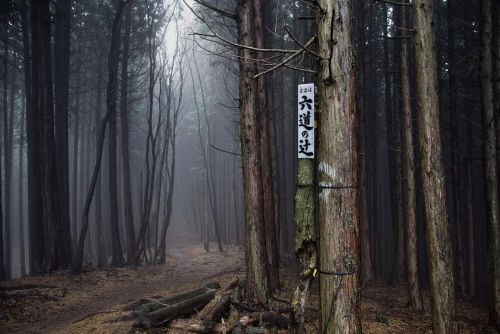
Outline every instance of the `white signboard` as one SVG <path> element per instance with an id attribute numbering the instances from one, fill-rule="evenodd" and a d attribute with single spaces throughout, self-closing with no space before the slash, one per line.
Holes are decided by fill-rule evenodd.
<path id="1" fill-rule="evenodd" d="M 314 84 L 302 84 L 298 86 L 298 159 L 314 159 L 315 153 L 315 149 L 314 145 L 315 141 L 314 120 L 314 113 L 315 103 L 314 99 L 315 91 Z"/>

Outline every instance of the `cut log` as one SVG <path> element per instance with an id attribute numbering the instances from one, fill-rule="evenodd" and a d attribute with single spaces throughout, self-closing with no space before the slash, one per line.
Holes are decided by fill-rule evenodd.
<path id="1" fill-rule="evenodd" d="M 224 334 L 231 333 L 233 329 L 238 324 L 239 320 L 239 313 L 237 309 L 233 306 L 231 304 L 230 308 L 230 312 L 227 321 L 222 321 L 222 325 L 218 333 Z"/>
<path id="2" fill-rule="evenodd" d="M 144 316 L 151 312 L 161 309 L 168 305 L 173 305 L 184 300 L 186 300 L 205 293 L 209 290 L 218 289 L 222 288 L 218 282 L 210 282 L 202 287 L 183 293 L 179 294 L 169 297 L 161 298 L 160 300 L 145 304 L 141 305 L 138 311 L 139 317 Z"/>
<path id="3" fill-rule="evenodd" d="M 238 285 L 239 279 L 238 277 L 234 277 L 227 286 L 218 291 L 214 298 L 198 313 L 197 318 L 201 320 L 212 320 L 211 317 L 213 310 L 216 306 L 221 306 L 220 303 L 224 298 L 232 292 L 231 290 L 235 288 Z M 229 306 L 228 302 L 225 307 Z M 217 322 L 220 318 L 214 321 Z"/>
<path id="4" fill-rule="evenodd" d="M 231 297 L 230 295 L 226 295 L 212 308 L 211 313 L 207 315 L 205 319 L 203 319 L 203 324 L 208 328 L 212 328 L 215 324 L 221 320 L 224 314 L 228 309 L 230 305 Z"/>
<path id="5" fill-rule="evenodd" d="M 191 320 L 178 320 L 172 321 L 172 322 L 169 327 L 173 329 L 181 330 L 194 333 L 199 333 L 201 334 L 210 333 L 210 330 L 205 327 L 199 320 L 193 320 L 189 319 Z"/>
<path id="6" fill-rule="evenodd" d="M 146 328 L 150 328 L 164 324 L 176 318 L 189 315 L 202 308 L 215 297 L 217 290 L 215 289 L 208 289 L 205 293 L 197 295 L 193 297 L 171 305 L 164 304 L 164 307 L 149 313 L 139 313 L 139 319 L 136 325 Z"/>

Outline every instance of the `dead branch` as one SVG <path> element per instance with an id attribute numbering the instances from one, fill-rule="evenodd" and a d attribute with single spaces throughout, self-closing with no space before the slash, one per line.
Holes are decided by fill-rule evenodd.
<path id="1" fill-rule="evenodd" d="M 285 66 L 286 64 L 294 59 L 302 53 L 306 51 L 301 49 L 299 50 L 298 50 L 293 54 L 288 57 L 282 62 L 274 66 L 269 69 L 258 74 L 253 77 L 255 79 L 261 76 L 269 73 L 274 71 L 279 68 Z M 316 37 L 317 36 L 313 36 L 304 46 L 304 48 L 306 48 L 310 45 L 312 44 Z"/>

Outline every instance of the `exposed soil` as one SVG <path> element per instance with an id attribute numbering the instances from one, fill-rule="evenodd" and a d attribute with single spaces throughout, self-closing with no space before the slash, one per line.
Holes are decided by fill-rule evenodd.
<path id="1" fill-rule="evenodd" d="M 206 253 L 201 245 L 169 249 L 166 265 L 159 266 L 128 267 L 89 271 L 79 276 L 74 276 L 67 272 L 60 272 L 45 276 L 31 277 L 14 280 L 11 284 L 42 284 L 51 287 L 14 291 L 8 291 L 9 297 L 0 297 L 0 333 L 127 333 L 144 331 L 132 327 L 134 320 L 130 318 L 130 311 L 123 311 L 124 307 L 142 298 L 156 298 L 189 290 L 216 279 L 223 285 L 231 280 L 235 275 L 244 276 L 244 266 L 243 249 L 235 246 L 227 246 L 223 254 L 218 252 L 214 246 L 212 252 Z M 404 286 L 391 287 L 383 284 L 370 284 L 362 290 L 362 299 L 363 333 L 431 333 L 431 324 L 429 298 L 425 296 L 427 313 L 417 314 L 407 308 Z M 485 309 L 475 304 L 460 302 L 458 316 L 461 333 L 496 333 L 493 329 L 487 327 L 487 313 Z M 314 284 L 307 314 L 306 333 L 318 333 L 319 299 L 317 284 Z M 284 285 L 279 298 L 288 300 L 296 282 L 297 268 L 292 264 L 283 264 L 281 274 Z M 165 333 L 169 330 L 165 328 L 149 331 L 157 333 Z"/>

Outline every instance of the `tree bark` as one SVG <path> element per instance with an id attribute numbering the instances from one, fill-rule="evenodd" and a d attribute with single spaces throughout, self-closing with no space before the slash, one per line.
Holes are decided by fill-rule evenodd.
<path id="1" fill-rule="evenodd" d="M 481 101 L 483 124 L 483 132 L 484 138 L 486 201 L 488 228 L 489 263 L 490 297 L 489 309 L 490 323 L 495 326 L 500 325 L 500 231 L 498 180 L 498 173 L 497 169 L 495 121 L 493 98 L 492 71 L 493 73 L 492 50 L 492 1 L 488 0 L 481 0 Z"/>
<path id="2" fill-rule="evenodd" d="M 39 153 L 37 145 L 38 141 L 36 137 L 38 130 L 37 116 L 33 111 L 32 84 L 32 73 L 30 43 L 30 25 L 28 18 L 27 0 L 21 0 L 21 7 L 22 28 L 23 40 L 23 50 L 24 74 L 26 105 L 26 122 L 27 144 L 28 180 L 28 218 L 29 240 L 29 273 L 40 273 L 40 267 L 43 254 L 41 243 L 42 226 L 38 222 L 41 203 L 38 199 L 37 195 L 39 192 L 39 170 L 37 166 Z"/>
<path id="3" fill-rule="evenodd" d="M 497 1 L 493 1 L 492 19 L 493 33 L 492 37 L 493 59 L 493 77 L 492 77 L 494 96 L 494 108 L 496 127 L 497 149 L 497 166 L 500 166 L 500 154 L 498 154 L 500 146 L 500 5 Z M 499 177 L 499 183 L 500 181 L 500 175 Z M 500 189 L 500 182 L 499 187 Z"/>
<path id="4" fill-rule="evenodd" d="M 449 232 L 446 196 L 439 121 L 439 107 L 435 40 L 433 26 L 435 25 L 432 0 L 414 0 L 413 5 L 413 19 L 415 32 L 414 41 L 416 67 L 418 116 L 422 185 L 423 189 L 430 277 L 433 327 L 435 333 L 455 333 L 457 329 L 455 318 L 455 304 L 451 241 Z"/>
<path id="5" fill-rule="evenodd" d="M 108 163 L 109 175 L 109 192 L 110 224 L 110 230 L 112 245 L 112 254 L 111 265 L 116 266 L 124 265 L 124 260 L 122 250 L 120 234 L 117 186 L 117 135 L 116 106 L 118 82 L 117 78 L 118 74 L 120 42 L 121 40 L 120 36 L 122 24 L 122 18 L 117 20 L 116 30 L 116 34 L 112 34 L 112 39 L 117 39 L 111 41 L 111 45 L 116 45 L 116 50 L 110 49 L 115 52 L 116 57 L 109 62 L 108 69 L 110 78 L 109 78 L 107 94 L 107 107 L 110 115 L 109 119 L 108 140 L 108 151 L 109 159 Z M 118 6 L 123 7 L 123 0 L 119 0 Z M 122 14 L 120 9 L 120 11 L 120 17 Z"/>
<path id="6" fill-rule="evenodd" d="M 18 194 L 18 225 L 19 223 L 18 229 L 19 237 L 18 235 L 20 254 L 20 273 L 21 277 L 26 276 L 26 262 L 25 251 L 24 228 L 24 213 L 26 208 L 24 206 L 24 158 L 25 124 L 26 102 L 23 98 L 23 112 L 21 112 L 19 124 L 20 128 L 19 143 L 19 161 Z"/>
<path id="7" fill-rule="evenodd" d="M 123 40 L 123 50 L 121 66 L 121 79 L 120 110 L 122 153 L 123 175 L 124 216 L 127 235 L 127 263 L 130 264 L 134 261 L 135 247 L 135 239 L 134 220 L 131 189 L 131 179 L 129 149 L 128 98 L 128 70 L 129 54 L 130 36 L 131 16 L 132 6 L 128 4 L 125 15 L 125 30 Z"/>
<path id="8" fill-rule="evenodd" d="M 409 299 L 411 308 L 416 311 L 423 311 L 423 305 L 420 288 L 418 264 L 417 218 L 415 167 L 414 143 L 410 80 L 409 64 L 408 41 L 402 41 L 401 48 L 401 89 L 403 116 L 404 136 L 404 150 L 403 168 L 406 181 L 404 195 L 407 222 L 406 231 L 406 260 L 408 291 Z M 403 7 L 401 27 L 406 27 L 408 22 L 407 17 L 407 10 Z"/>
<path id="9" fill-rule="evenodd" d="M 319 253 L 321 273 L 331 272 L 336 274 L 321 274 L 320 279 L 320 325 L 322 333 L 361 333 L 361 326 L 359 278 L 360 262 L 358 231 L 357 192 L 357 145 L 356 130 L 357 118 L 355 96 L 354 62 L 352 32 L 352 2 L 348 0 L 319 0 L 318 4 L 323 10 L 316 17 L 319 55 L 323 57 L 319 62 L 318 77 L 318 110 L 321 115 L 318 138 L 318 164 L 317 168 L 319 189 Z"/>
<path id="10" fill-rule="evenodd" d="M 4 243 L 3 216 L 2 204 L 3 202 L 0 195 L 0 281 L 5 281 L 8 277 L 8 272 L 6 272 L 5 263 L 5 253 L 4 251 L 5 247 Z M 5 103 L 3 103 L 2 108 L 4 113 L 7 113 Z M 1 191 L 2 181 L 1 172 L 0 175 L 0 193 Z M 8 57 L 6 51 L 4 54 L 4 60 Z M 7 78 L 6 74 L 4 80 L 6 86 Z M 4 93 L 4 101 L 6 101 L 6 97 Z M 1 145 L 0 147 L 0 158 L 1 156 Z M 6 25 L 4 25 L 3 29 L 6 29 Z M 4 47 L 4 51 L 8 48 Z M 4 41 L 4 46 L 6 46 L 6 44 Z M 0 130 L 2 130 L 1 128 L 0 126 Z"/>
<path id="11" fill-rule="evenodd" d="M 315 277 L 314 271 L 317 267 L 317 239 L 315 223 L 315 204 L 314 183 L 315 165 L 314 160 L 308 159 L 299 159 L 298 164 L 297 181 L 298 185 L 295 197 L 295 223 L 296 227 L 295 246 L 296 254 L 303 268 L 300 277 L 300 282 L 295 290 L 291 300 L 291 306 L 289 334 L 299 334 L 303 332 L 305 316 L 305 310 L 310 286 Z"/>
<path id="12" fill-rule="evenodd" d="M 257 114 L 258 122 L 260 130 L 260 151 L 262 175 L 262 195 L 264 215 L 266 245 L 268 264 L 269 286 L 270 292 L 279 289 L 279 254 L 278 243 L 276 234 L 275 213 L 275 203 L 272 173 L 271 150 L 272 144 L 270 140 L 270 122 L 267 93 L 267 80 L 265 76 L 262 76 L 257 79 L 256 105 L 258 109 Z M 262 0 L 254 0 L 255 23 L 255 47 L 260 48 L 264 48 L 264 32 L 263 21 Z M 262 54 L 258 54 L 258 59 L 262 58 Z"/>
<path id="13" fill-rule="evenodd" d="M 75 98 L 74 118 L 73 145 L 73 163 L 72 184 L 73 188 L 72 199 L 72 233 L 74 245 L 76 248 L 78 237 L 78 212 L 79 214 L 78 205 L 78 195 L 79 191 L 78 184 L 78 179 L 79 169 L 81 171 L 78 161 L 79 151 L 80 123 L 80 101 L 81 97 L 78 91 Z M 80 88 L 81 78 L 81 68 L 82 67 L 78 66 L 76 77 L 76 86 Z"/>
<path id="14" fill-rule="evenodd" d="M 267 250 L 265 236 L 265 224 L 263 212 L 262 185 L 262 176 L 257 112 L 256 97 L 258 93 L 256 80 L 252 78 L 256 73 L 255 65 L 249 60 L 255 57 L 254 53 L 245 48 L 239 48 L 239 56 L 240 80 L 239 85 L 240 91 L 240 138 L 241 142 L 245 205 L 245 247 L 247 284 L 246 297 L 250 302 L 259 303 L 267 303 L 269 287 L 267 260 Z M 255 15 L 251 0 L 239 0 L 237 10 L 238 42 L 243 45 L 250 46 L 255 46 L 254 26 Z"/>
<path id="15" fill-rule="evenodd" d="M 42 246 L 43 250 L 42 261 L 40 267 L 40 272 L 47 272 L 51 270 L 58 269 L 60 265 L 57 260 L 55 242 L 57 228 L 60 224 L 60 217 L 57 209 L 59 201 L 59 195 L 57 181 L 57 174 L 54 132 L 54 113 L 52 83 L 52 71 L 50 25 L 50 7 L 49 0 L 32 1 L 31 7 L 32 37 L 32 78 L 33 112 L 37 125 L 36 142 L 38 154 L 36 164 L 39 172 L 37 200 L 41 200 L 41 211 L 39 215 L 37 224 L 42 226 L 42 234 L 38 236 L 43 238 Z"/>
<path id="16" fill-rule="evenodd" d="M 369 203 L 368 174 L 368 149 L 367 126 L 366 87 L 365 45 L 365 19 L 364 0 L 358 0 L 357 2 L 360 19 L 357 24 L 357 66 L 358 72 L 357 89 L 358 87 L 357 105 L 359 117 L 358 124 L 358 143 L 360 151 L 358 160 L 359 182 L 359 192 L 358 200 L 360 227 L 361 251 L 361 278 L 364 283 L 372 280 L 374 275 L 371 257 L 370 240 L 370 226 L 372 218 L 369 212 L 368 203 Z"/>
<path id="17" fill-rule="evenodd" d="M 8 28 L 7 24 L 4 24 L 3 37 L 4 41 L 3 66 L 3 99 L 2 103 L 3 117 L 3 140 L 4 154 L 3 158 L 4 168 L 4 185 L 5 189 L 4 208 L 4 224 L 5 230 L 3 235 L 4 239 L 5 274 L 8 280 L 11 275 L 12 256 L 11 223 L 10 211 L 11 205 L 11 193 L 10 195 L 12 172 L 12 142 L 10 124 L 12 116 L 8 103 L 11 98 L 9 95 L 9 58 L 14 59 L 9 56 L 9 49 Z"/>
<path id="18" fill-rule="evenodd" d="M 54 60 L 58 70 L 54 72 L 55 76 L 54 86 L 55 90 L 55 134 L 57 177 L 58 187 L 60 193 L 58 206 L 59 222 L 55 229 L 56 253 L 57 261 L 61 268 L 67 268 L 71 263 L 72 248 L 71 241 L 70 223 L 69 200 L 70 195 L 69 190 L 69 166 L 68 143 L 68 101 L 69 79 L 70 51 L 70 29 L 71 9 L 72 1 L 68 0 L 62 0 L 56 2 Z"/>

